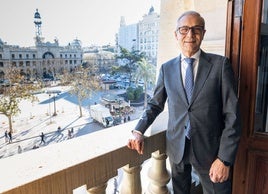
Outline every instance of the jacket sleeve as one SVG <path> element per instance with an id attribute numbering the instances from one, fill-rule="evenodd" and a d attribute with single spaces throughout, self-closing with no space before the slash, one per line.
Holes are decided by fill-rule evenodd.
<path id="1" fill-rule="evenodd" d="M 237 95 L 236 82 L 235 84 L 234 74 L 229 60 L 226 57 L 223 63 L 224 63 L 222 67 L 222 108 L 223 106 L 222 112 L 224 120 L 224 128 L 222 132 L 218 154 L 218 157 L 225 161 L 229 162 L 233 165 L 235 158 L 239 143 L 241 132 L 241 126 L 239 106 Z"/>

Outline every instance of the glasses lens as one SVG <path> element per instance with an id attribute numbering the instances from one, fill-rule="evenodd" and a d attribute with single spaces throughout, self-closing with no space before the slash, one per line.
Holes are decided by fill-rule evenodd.
<path id="1" fill-rule="evenodd" d="M 203 30 L 203 27 L 199 26 L 194 26 L 196 27 L 192 27 L 193 32 L 196 34 L 201 34 Z"/>
<path id="2" fill-rule="evenodd" d="M 185 35 L 191 30 L 192 30 L 192 33 L 197 34 L 201 34 L 203 30 L 203 26 L 195 26 L 191 27 L 185 26 L 181 26 L 183 27 L 179 27 L 178 30 L 180 34 Z"/>
<path id="3" fill-rule="evenodd" d="M 178 29 L 181 35 L 182 34 L 187 34 L 189 31 L 190 27 L 186 26 L 182 26 L 184 27 L 179 27 Z"/>

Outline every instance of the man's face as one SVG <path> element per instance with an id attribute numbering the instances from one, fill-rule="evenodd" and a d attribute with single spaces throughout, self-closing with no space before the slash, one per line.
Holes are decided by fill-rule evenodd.
<path id="1" fill-rule="evenodd" d="M 175 32 L 175 36 L 177 40 L 182 52 L 186 57 L 190 57 L 198 51 L 199 49 L 205 33 L 205 31 L 201 18 L 198 17 L 194 15 L 186 15 L 180 19 L 177 30 Z"/>

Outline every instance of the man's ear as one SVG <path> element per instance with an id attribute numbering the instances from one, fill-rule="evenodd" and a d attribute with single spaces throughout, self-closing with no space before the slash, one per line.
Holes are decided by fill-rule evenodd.
<path id="1" fill-rule="evenodd" d="M 174 31 L 174 35 L 176 40 L 178 40 L 177 35 L 177 31 Z"/>

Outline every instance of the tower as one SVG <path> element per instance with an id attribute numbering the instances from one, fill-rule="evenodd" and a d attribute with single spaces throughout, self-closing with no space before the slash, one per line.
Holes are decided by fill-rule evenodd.
<path id="1" fill-rule="evenodd" d="M 41 17 L 38 11 L 38 9 L 36 9 L 36 11 L 34 15 L 34 22 L 36 30 L 36 37 L 41 37 L 42 34 L 41 29 L 41 23 L 42 25 Z"/>
<path id="2" fill-rule="evenodd" d="M 41 44 L 44 39 L 44 38 L 41 37 L 42 34 L 41 29 L 41 25 L 42 23 L 40 13 L 39 14 L 38 9 L 36 9 L 36 11 L 34 15 L 34 22 L 36 30 L 36 35 L 34 39 L 35 39 L 35 42 L 36 46 L 41 45 Z"/>

